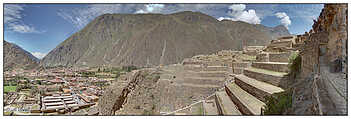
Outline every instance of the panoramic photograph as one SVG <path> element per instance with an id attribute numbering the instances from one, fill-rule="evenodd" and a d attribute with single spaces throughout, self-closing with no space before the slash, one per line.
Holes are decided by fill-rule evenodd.
<path id="1" fill-rule="evenodd" d="M 172 3 L 130 3 L 126 4 L 104 3 L 3 3 L 3 116 L 101 116 L 138 115 L 143 116 L 156 115 L 161 116 L 192 115 L 203 116 L 214 115 L 247 116 L 251 115 L 260 116 L 272 115 L 289 116 L 348 116 L 347 78 L 348 18 L 348 3 L 311 3 L 307 4 L 295 3 L 282 4 L 252 3 L 211 3 L 194 3 L 190 4 Z"/>

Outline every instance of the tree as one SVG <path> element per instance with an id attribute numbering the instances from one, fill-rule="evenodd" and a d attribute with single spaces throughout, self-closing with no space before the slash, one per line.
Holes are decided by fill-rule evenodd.
<path id="1" fill-rule="evenodd" d="M 31 86 L 30 95 L 33 96 L 35 95 L 39 92 L 37 87 L 33 86 L 32 88 Z"/>

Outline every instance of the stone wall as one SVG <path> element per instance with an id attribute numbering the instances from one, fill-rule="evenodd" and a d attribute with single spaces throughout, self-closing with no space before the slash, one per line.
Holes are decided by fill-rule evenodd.
<path id="1" fill-rule="evenodd" d="M 282 87 L 284 88 L 287 87 L 287 82 L 286 77 L 276 76 L 268 74 L 267 74 L 256 72 L 249 70 L 245 70 L 243 71 L 244 75 L 245 75 L 251 78 L 255 79 L 259 81 L 265 82 L 271 84 L 275 86 Z"/>
<path id="2" fill-rule="evenodd" d="M 265 49 L 265 46 L 244 46 L 243 53 L 244 54 L 250 55 L 251 56 L 255 56 L 259 53 L 264 49 Z"/>
<path id="3" fill-rule="evenodd" d="M 260 62 L 256 62 L 252 64 L 252 67 L 256 67 L 257 68 L 271 70 L 271 71 L 284 72 L 288 73 L 289 72 L 288 63 L 272 63 Z"/>
<path id="4" fill-rule="evenodd" d="M 233 62 L 232 65 L 232 72 L 230 73 L 238 74 L 242 74 L 244 69 L 250 66 L 252 64 L 248 62 Z"/>
<path id="5" fill-rule="evenodd" d="M 338 72 L 343 71 L 341 72 L 347 73 L 347 4 L 325 4 L 324 8 L 323 8 L 318 20 L 314 20 L 313 29 L 308 33 L 304 34 L 304 36 L 308 36 L 307 40 L 304 42 L 301 53 L 302 57 L 302 65 L 301 63 L 302 71 L 302 77 L 308 76 L 313 70 L 317 70 L 319 62 L 318 58 L 318 54 L 321 55 L 320 52 L 325 52 L 327 59 L 326 63 L 328 64 L 331 71 Z"/>
<path id="6" fill-rule="evenodd" d="M 269 57 L 268 55 L 269 59 L 269 61 L 272 62 L 289 62 L 289 58 L 291 54 L 291 52 L 284 52 L 282 53 L 269 53 Z"/>
<path id="7" fill-rule="evenodd" d="M 261 53 L 257 55 L 256 56 L 256 61 L 259 62 L 269 62 L 268 55 L 268 53 L 264 52 L 262 53 Z"/>

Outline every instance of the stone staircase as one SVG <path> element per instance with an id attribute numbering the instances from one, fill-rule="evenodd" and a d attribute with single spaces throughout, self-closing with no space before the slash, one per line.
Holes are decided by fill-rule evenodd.
<path id="1" fill-rule="evenodd" d="M 283 87 L 284 87 L 286 80 L 285 74 L 286 76 L 289 72 L 288 63 L 288 57 L 280 57 L 277 59 L 272 59 L 270 60 L 285 61 L 283 62 L 273 62 L 269 61 L 261 62 L 263 61 L 244 64 L 242 63 L 233 63 L 233 68 L 242 69 L 242 72 L 235 73 L 228 75 L 233 77 L 234 80 L 225 84 L 224 90 L 215 92 L 215 100 L 217 108 L 218 115 L 262 115 L 262 110 L 265 105 L 264 101 L 265 101 L 264 97 L 267 96 L 284 91 Z M 209 114 L 203 113 L 206 115 L 211 115 Z M 278 55 L 280 54 L 274 53 Z"/>
<path id="2" fill-rule="evenodd" d="M 216 96 L 215 100 L 216 98 L 217 107 L 219 111 L 219 115 L 241 115 L 241 113 L 236 106 L 232 101 L 230 97 L 229 97 L 225 91 L 218 91 L 217 93 L 216 91 L 215 98 Z"/>
<path id="3" fill-rule="evenodd" d="M 232 72 L 230 73 L 237 74 L 242 74 L 245 68 L 249 67 L 251 64 L 250 62 L 233 62 L 232 65 Z"/>

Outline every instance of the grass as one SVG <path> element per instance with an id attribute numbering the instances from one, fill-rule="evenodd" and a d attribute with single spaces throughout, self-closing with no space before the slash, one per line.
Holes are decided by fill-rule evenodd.
<path id="1" fill-rule="evenodd" d="M 30 108 L 35 109 L 40 109 L 40 105 L 34 105 Z"/>
<path id="2" fill-rule="evenodd" d="M 262 69 L 251 67 L 247 69 L 251 71 L 258 72 L 268 74 L 270 74 L 276 76 L 283 76 L 287 74 L 288 73 L 278 72 L 277 72 L 269 70 Z"/>
<path id="3" fill-rule="evenodd" d="M 5 111 L 3 114 L 5 115 L 3 116 L 10 116 L 10 115 L 12 112 Z"/>
<path id="4" fill-rule="evenodd" d="M 4 92 L 16 92 L 16 90 L 17 86 L 4 86 Z"/>

